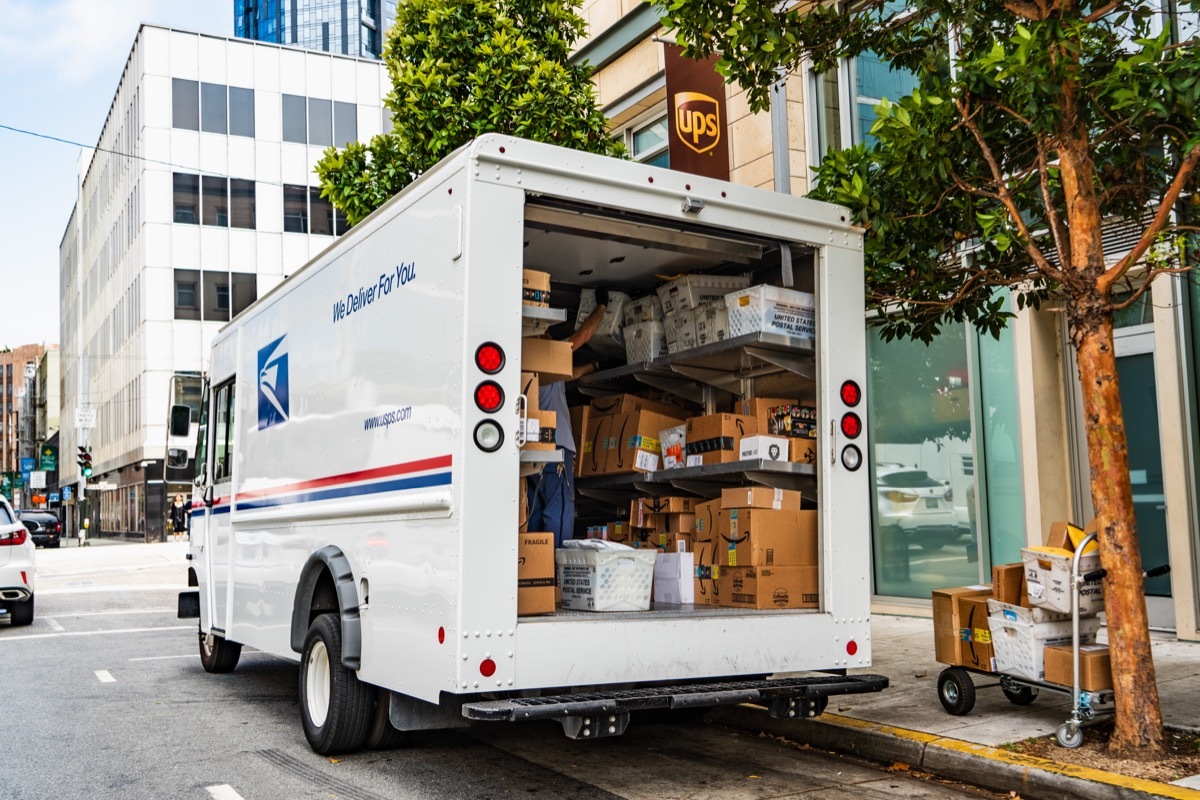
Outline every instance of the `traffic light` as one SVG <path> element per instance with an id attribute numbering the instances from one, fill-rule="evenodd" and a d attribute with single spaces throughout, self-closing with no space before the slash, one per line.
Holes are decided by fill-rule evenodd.
<path id="1" fill-rule="evenodd" d="M 78 451 L 77 463 L 80 469 L 80 472 L 83 478 L 89 478 L 92 474 L 92 456 L 88 447 L 80 444 Z"/>

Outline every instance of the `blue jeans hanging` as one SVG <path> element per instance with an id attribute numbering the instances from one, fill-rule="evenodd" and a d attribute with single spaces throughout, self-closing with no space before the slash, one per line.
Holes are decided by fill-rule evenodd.
<path id="1" fill-rule="evenodd" d="M 546 464 L 541 473 L 531 478 L 531 506 L 526 529 L 531 532 L 550 532 L 554 534 L 556 549 L 561 547 L 564 539 L 573 538 L 575 515 L 574 490 L 574 452 L 560 447 L 563 457 L 563 462 Z"/>

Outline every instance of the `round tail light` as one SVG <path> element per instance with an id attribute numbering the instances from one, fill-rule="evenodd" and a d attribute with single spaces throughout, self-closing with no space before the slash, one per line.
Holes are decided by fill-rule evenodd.
<path id="1" fill-rule="evenodd" d="M 505 366 L 505 356 L 503 350 L 496 344 L 489 342 L 480 346 L 475 353 L 475 363 L 482 372 L 491 375 L 498 373 Z"/>
<path id="2" fill-rule="evenodd" d="M 842 432 L 847 438 L 854 439 L 858 437 L 862 431 L 862 420 L 855 412 L 847 412 L 841 419 L 841 428 Z"/>
<path id="3" fill-rule="evenodd" d="M 500 409 L 504 401 L 504 393 L 499 384 L 493 381 L 486 381 L 477 386 L 474 397 L 477 405 L 483 412 L 493 413 Z"/>
<path id="4" fill-rule="evenodd" d="M 494 452 L 502 446 L 504 439 L 503 432 L 497 423 L 489 419 L 479 423 L 474 430 L 474 440 L 477 446 L 485 452 Z"/>
<path id="5" fill-rule="evenodd" d="M 848 380 L 843 382 L 840 389 L 840 396 L 843 403 L 850 407 L 854 407 L 858 405 L 862 397 L 862 393 L 860 387 L 855 381 Z"/>

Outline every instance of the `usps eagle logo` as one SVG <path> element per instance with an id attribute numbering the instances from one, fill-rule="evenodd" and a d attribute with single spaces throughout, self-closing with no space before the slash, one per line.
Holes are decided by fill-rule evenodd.
<path id="1" fill-rule="evenodd" d="M 286 421 L 289 417 L 288 358 L 285 334 L 258 351 L 258 429 L 261 430 Z"/>

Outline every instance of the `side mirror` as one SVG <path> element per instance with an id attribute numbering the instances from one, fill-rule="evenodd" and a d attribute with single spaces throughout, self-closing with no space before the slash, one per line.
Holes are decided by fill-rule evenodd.
<path id="1" fill-rule="evenodd" d="M 188 455 L 186 450 L 181 448 L 169 448 L 167 452 L 167 467 L 174 469 L 186 468 L 188 461 Z"/>
<path id="2" fill-rule="evenodd" d="M 190 434 L 191 410 L 186 405 L 172 405 L 170 413 L 169 433 L 173 437 L 188 437 Z"/>

